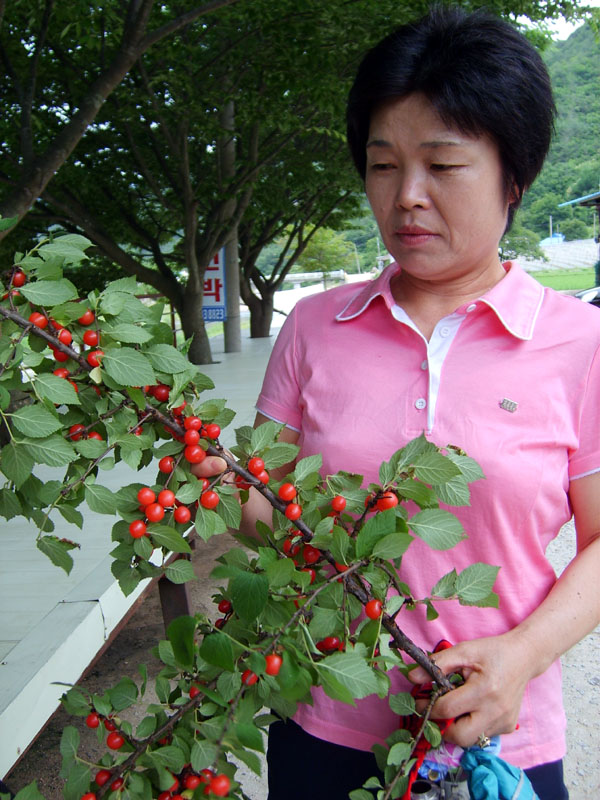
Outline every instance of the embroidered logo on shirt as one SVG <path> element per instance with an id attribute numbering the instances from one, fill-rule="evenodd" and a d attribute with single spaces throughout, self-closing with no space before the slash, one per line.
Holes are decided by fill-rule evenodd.
<path id="1" fill-rule="evenodd" d="M 503 400 L 499 404 L 500 408 L 514 414 L 518 407 L 518 403 L 507 398 L 503 398 Z"/>

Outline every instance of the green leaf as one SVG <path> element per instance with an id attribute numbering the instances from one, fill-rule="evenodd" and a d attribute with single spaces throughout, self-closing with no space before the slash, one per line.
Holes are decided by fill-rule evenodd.
<path id="1" fill-rule="evenodd" d="M 411 744 L 403 742 L 398 742 L 391 747 L 388 756 L 388 764 L 392 764 L 396 766 L 400 766 L 411 756 Z"/>
<path id="2" fill-rule="evenodd" d="M 114 710 L 118 712 L 135 704 L 138 697 L 138 688 L 134 681 L 128 677 L 123 677 L 114 688 L 108 690 L 109 698 Z"/>
<path id="3" fill-rule="evenodd" d="M 219 534 L 227 532 L 227 527 L 224 521 L 215 511 L 205 509 L 200 505 L 197 510 L 194 526 L 197 532 L 204 541 L 208 541 L 213 535 Z"/>
<path id="4" fill-rule="evenodd" d="M 430 721 L 427 721 L 424 730 L 424 735 L 426 740 L 430 743 L 432 748 L 437 748 L 441 744 L 442 738 L 439 727 L 434 723 Z"/>
<path id="5" fill-rule="evenodd" d="M 262 771 L 261 768 L 262 764 L 260 758 L 254 753 L 250 751 L 239 748 L 237 748 L 232 751 L 233 756 L 245 764 L 256 774 L 260 776 Z"/>
<path id="6" fill-rule="evenodd" d="M 0 491 L 0 516 L 2 516 L 8 520 L 20 514 L 22 510 L 18 496 L 11 489 L 2 488 Z"/>
<path id="7" fill-rule="evenodd" d="M 19 409 L 13 414 L 12 419 L 16 428 L 22 433 L 33 439 L 44 438 L 62 429 L 62 424 L 60 420 L 43 406 L 38 403 L 37 404 L 24 406 Z"/>
<path id="8" fill-rule="evenodd" d="M 300 487 L 312 473 L 316 473 L 322 468 L 322 456 L 318 453 L 317 455 L 309 456 L 298 461 L 294 470 L 294 482 L 296 486 Z"/>
<path id="9" fill-rule="evenodd" d="M 152 334 L 144 328 L 134 324 L 128 323 L 117 323 L 106 326 L 105 332 L 119 342 L 134 344 L 144 344 L 152 339 Z"/>
<path id="10" fill-rule="evenodd" d="M 189 581 L 194 580 L 196 576 L 191 562 L 183 559 L 177 559 L 165 569 L 165 576 L 173 583 L 178 584 L 182 584 Z"/>
<path id="11" fill-rule="evenodd" d="M 40 440 L 33 440 L 26 438 L 22 439 L 23 446 L 36 462 L 48 465 L 54 467 L 64 466 L 79 458 L 73 446 L 69 442 L 59 435 L 54 435 Z"/>
<path id="12" fill-rule="evenodd" d="M 458 466 L 462 474 L 469 483 L 480 479 L 484 479 L 485 476 L 479 464 L 473 459 L 465 455 L 460 455 L 450 448 L 447 453 L 447 456 L 452 462 Z"/>
<path id="13" fill-rule="evenodd" d="M 37 391 L 42 398 L 47 398 L 55 404 L 80 405 L 80 400 L 74 388 L 69 381 L 54 375 L 44 373 L 36 376 L 35 383 Z"/>
<path id="14" fill-rule="evenodd" d="M 227 528 L 236 530 L 240 527 L 242 512 L 239 500 L 234 496 L 219 491 L 220 501 L 216 508 L 216 512 L 223 520 Z"/>
<path id="15" fill-rule="evenodd" d="M 145 353 L 154 368 L 160 372 L 171 374 L 187 371 L 190 367 L 190 361 L 174 347 L 167 344 L 156 344 L 146 349 Z"/>
<path id="16" fill-rule="evenodd" d="M 492 591 L 500 567 L 478 562 L 471 565 L 464 569 L 458 576 L 456 580 L 456 592 L 461 602 L 469 604 L 475 604 L 481 601 L 486 600 Z"/>
<path id="17" fill-rule="evenodd" d="M 36 541 L 37 548 L 47 556 L 56 566 L 60 567 L 69 575 L 73 565 L 73 560 L 67 551 L 76 547 L 72 543 L 61 540 L 54 536 L 42 536 Z"/>
<path id="18" fill-rule="evenodd" d="M 388 560 L 401 557 L 406 551 L 414 538 L 407 533 L 392 533 L 378 540 L 375 544 L 372 551 L 372 556 Z"/>
<path id="19" fill-rule="evenodd" d="M 291 583 L 295 572 L 295 566 L 293 560 L 289 558 L 282 558 L 270 563 L 266 568 L 266 572 L 268 579 L 269 586 L 272 588 L 278 588 Z"/>
<path id="20" fill-rule="evenodd" d="M 117 500 L 114 493 L 110 489 L 95 483 L 90 483 L 85 485 L 85 499 L 89 508 L 96 513 L 114 515 L 117 510 Z"/>
<path id="21" fill-rule="evenodd" d="M 457 574 L 454 568 L 450 572 L 440 578 L 431 590 L 432 597 L 448 598 L 453 597 L 456 593 L 456 584 Z"/>
<path id="22" fill-rule="evenodd" d="M 373 794 L 365 789 L 357 789 L 350 792 L 349 796 L 350 800 L 373 800 Z"/>
<path id="23" fill-rule="evenodd" d="M 189 544 L 181 534 L 172 528 L 165 525 L 160 526 L 152 523 L 148 528 L 148 532 L 152 540 L 155 545 L 165 547 L 169 552 L 190 554 L 192 552 Z"/>
<path id="24" fill-rule="evenodd" d="M 470 489 L 465 477 L 461 475 L 457 475 L 444 484 L 434 486 L 433 488 L 441 502 L 447 505 L 454 506 L 470 506 Z"/>
<path id="25" fill-rule="evenodd" d="M 65 800 L 79 800 L 87 791 L 89 787 L 91 779 L 91 771 L 89 767 L 83 763 L 79 762 L 70 767 L 68 777 L 63 789 L 63 796 Z"/>
<path id="26" fill-rule="evenodd" d="M 268 470 L 283 466 L 294 461 L 299 451 L 299 446 L 288 443 L 278 442 L 270 447 L 264 456 L 265 468 Z"/>
<path id="27" fill-rule="evenodd" d="M 102 366 L 110 377 L 122 386 L 130 386 L 153 385 L 157 382 L 156 377 L 149 360 L 141 352 L 129 347 L 106 349 L 104 358 L 102 360 Z"/>
<path id="28" fill-rule="evenodd" d="M 217 754 L 217 748 L 215 744 L 204 739 L 194 741 L 191 751 L 191 762 L 192 768 L 195 772 L 199 772 L 203 769 L 211 766 L 215 759 Z"/>
<path id="29" fill-rule="evenodd" d="M 238 723 L 234 725 L 233 731 L 236 736 L 242 745 L 258 752 L 264 753 L 264 744 L 263 735 L 261 732 L 255 725 L 247 723 Z"/>
<path id="30" fill-rule="evenodd" d="M 137 726 L 135 735 L 136 739 L 145 739 L 153 734 L 157 727 L 157 720 L 155 716 L 146 716 Z"/>
<path id="31" fill-rule="evenodd" d="M 232 643 L 226 635 L 217 631 L 216 633 L 205 636 L 199 650 L 201 658 L 208 663 L 230 671 L 234 671 L 234 659 Z"/>
<path id="32" fill-rule="evenodd" d="M 316 665 L 321 676 L 325 671 L 343 686 L 349 690 L 353 698 L 361 699 L 378 691 L 378 683 L 373 671 L 368 665 L 365 659 L 355 652 L 339 653 L 328 656 Z"/>
<path id="33" fill-rule="evenodd" d="M 443 509 L 426 509 L 415 514 L 408 522 L 409 526 L 415 534 L 429 545 L 433 550 L 448 550 L 466 538 L 462 524 L 453 514 Z"/>
<path id="34" fill-rule="evenodd" d="M 66 521 L 77 526 L 79 529 L 83 529 L 83 515 L 75 508 L 66 503 L 55 506 Z"/>
<path id="35" fill-rule="evenodd" d="M 167 626 L 167 636 L 172 646 L 175 657 L 178 663 L 189 668 L 194 665 L 194 638 L 196 627 L 196 623 L 194 618 L 188 615 L 184 615 L 176 618 Z"/>
<path id="36" fill-rule="evenodd" d="M 420 455 L 414 461 L 414 468 L 416 477 L 425 483 L 435 485 L 442 484 L 449 480 L 453 477 L 460 474 L 459 468 L 450 460 L 438 452 L 428 452 Z"/>
<path id="37" fill-rule="evenodd" d="M 15 217 L 3 218 L 0 217 L 0 231 L 4 231 L 9 229 L 14 226 L 17 222 L 20 217 L 16 216 Z"/>
<path id="38" fill-rule="evenodd" d="M 273 444 L 280 431 L 286 426 L 269 420 L 252 430 L 250 444 L 251 452 L 259 452 L 269 445 Z"/>
<path id="39" fill-rule="evenodd" d="M 366 521 L 359 533 L 356 540 L 356 558 L 361 559 L 371 555 L 373 548 L 378 541 L 396 531 L 396 516 L 392 508 L 383 512 L 378 513 Z"/>
<path id="40" fill-rule="evenodd" d="M 338 633 L 343 629 L 343 619 L 342 612 L 338 609 L 325 608 L 318 606 L 313 609 L 313 616 L 309 625 L 309 630 L 313 639 L 318 640 L 326 636 Z"/>
<path id="41" fill-rule="evenodd" d="M 392 711 L 399 716 L 408 716 L 414 714 L 416 709 L 415 701 L 412 695 L 408 692 L 403 692 L 389 696 L 389 704 Z"/>
<path id="42" fill-rule="evenodd" d="M 98 458 L 107 450 L 107 443 L 96 439 L 82 439 L 75 442 L 74 447 L 81 455 L 88 459 L 94 460 Z"/>
<path id="43" fill-rule="evenodd" d="M 73 726 L 68 725 L 64 728 L 61 737 L 59 748 L 63 760 L 73 760 L 76 758 L 78 749 L 80 742 L 80 735 L 77 729 Z"/>
<path id="44" fill-rule="evenodd" d="M 167 745 L 152 751 L 148 754 L 154 763 L 158 766 L 162 766 L 170 770 L 175 774 L 180 773 L 185 765 L 185 758 L 184 754 L 180 748 L 174 745 Z"/>
<path id="45" fill-rule="evenodd" d="M 21 294 L 27 298 L 31 303 L 49 308 L 68 301 L 77 298 L 78 294 L 76 287 L 68 280 L 64 278 L 56 281 L 46 281 L 42 280 L 30 283 L 20 288 Z"/>
<path id="46" fill-rule="evenodd" d="M 265 607 L 268 599 L 269 582 L 267 576 L 262 573 L 240 572 L 230 581 L 230 589 L 231 601 L 239 617 L 245 622 L 253 622 L 261 613 Z"/>

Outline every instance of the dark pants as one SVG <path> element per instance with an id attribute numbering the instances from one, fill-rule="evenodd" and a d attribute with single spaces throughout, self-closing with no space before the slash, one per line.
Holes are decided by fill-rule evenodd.
<path id="1" fill-rule="evenodd" d="M 361 787 L 368 777 L 376 776 L 383 777 L 376 765 L 375 756 L 371 753 L 330 743 L 317 738 L 305 732 L 292 720 L 285 722 L 277 721 L 270 726 L 267 757 L 269 772 L 269 800 L 347 800 L 350 791 Z M 525 770 L 540 800 L 568 800 L 568 793 L 564 784 L 562 760 Z"/>

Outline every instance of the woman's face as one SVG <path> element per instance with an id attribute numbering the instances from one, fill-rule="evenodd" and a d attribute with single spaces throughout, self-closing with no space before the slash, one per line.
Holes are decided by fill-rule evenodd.
<path id="1" fill-rule="evenodd" d="M 366 192 L 388 252 L 414 280 L 446 283 L 485 276 L 498 270 L 498 245 L 506 224 L 509 199 L 506 195 L 497 145 L 488 136 L 472 137 L 445 125 L 430 102 L 422 94 L 414 94 L 385 104 L 375 111 L 371 119 L 367 149 Z"/>

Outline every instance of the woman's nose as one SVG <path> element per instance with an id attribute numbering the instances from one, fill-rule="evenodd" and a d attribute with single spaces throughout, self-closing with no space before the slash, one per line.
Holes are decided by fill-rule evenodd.
<path id="1" fill-rule="evenodd" d="M 408 210 L 412 209 L 416 207 L 423 208 L 427 208 L 430 204 L 430 200 L 425 177 L 415 170 L 408 169 L 403 171 L 398 169 L 397 174 L 397 181 L 395 203 L 396 207 Z"/>

